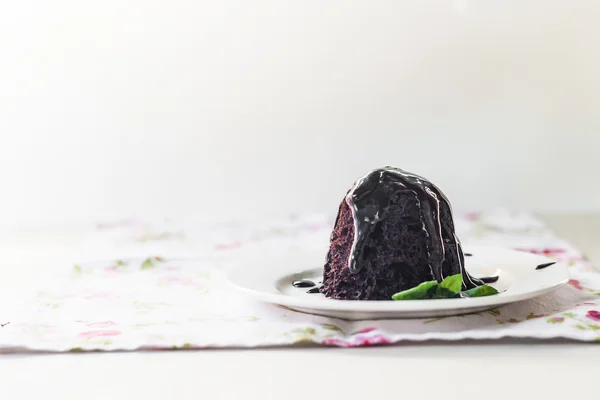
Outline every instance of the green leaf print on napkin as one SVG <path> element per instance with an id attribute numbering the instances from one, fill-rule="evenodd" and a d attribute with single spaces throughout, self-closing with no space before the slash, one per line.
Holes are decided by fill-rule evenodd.
<path id="1" fill-rule="evenodd" d="M 165 260 L 161 257 L 156 256 L 154 257 L 150 257 L 144 260 L 140 267 L 141 270 L 145 270 L 154 268 L 156 265 L 156 263 L 162 262 Z"/>
<path id="2" fill-rule="evenodd" d="M 145 270 L 150 269 L 154 267 L 154 264 L 151 258 L 148 258 L 144 260 L 140 267 L 141 270 Z"/>

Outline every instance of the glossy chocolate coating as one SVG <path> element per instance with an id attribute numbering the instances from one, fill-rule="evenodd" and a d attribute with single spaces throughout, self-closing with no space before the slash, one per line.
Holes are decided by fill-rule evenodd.
<path id="1" fill-rule="evenodd" d="M 442 203 L 451 211 L 451 207 L 449 201 L 439 188 L 423 177 L 389 166 L 384 168 L 373 170 L 355 183 L 346 196 L 345 201 L 352 211 L 354 222 L 354 238 L 348 262 L 348 267 L 352 273 L 357 273 L 364 267 L 363 250 L 366 240 L 378 223 L 387 217 L 388 207 L 392 198 L 402 192 L 410 192 L 415 195 L 420 212 L 420 216 L 427 239 L 428 259 L 428 267 L 433 278 L 440 282 L 444 279 L 442 265 L 445 259 L 447 249 L 444 243 L 440 213 Z M 464 268 L 464 258 L 461 245 L 454 232 L 445 232 L 455 246 L 461 273 L 463 277 L 463 288 L 469 289 L 482 284 L 480 280 L 471 277 Z"/>
<path id="2" fill-rule="evenodd" d="M 316 286 L 316 284 L 312 281 L 304 279 L 302 280 L 297 280 L 292 283 L 292 285 L 296 288 L 308 288 Z"/>

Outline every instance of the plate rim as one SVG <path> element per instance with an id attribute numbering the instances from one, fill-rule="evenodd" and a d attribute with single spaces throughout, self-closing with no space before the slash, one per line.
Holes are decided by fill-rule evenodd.
<path id="1" fill-rule="evenodd" d="M 226 272 L 226 281 L 230 286 L 243 293 L 261 301 L 293 308 L 309 309 L 317 311 L 364 312 L 382 313 L 386 312 L 409 313 L 428 311 L 466 310 L 484 307 L 500 306 L 537 297 L 552 292 L 565 285 L 570 280 L 570 274 L 567 263 L 563 261 L 556 261 L 554 268 L 562 268 L 566 274 L 564 278 L 548 286 L 524 293 L 502 293 L 492 296 L 473 298 L 416 300 L 405 301 L 383 300 L 344 300 L 328 299 L 324 302 L 322 298 L 304 298 L 287 295 L 283 293 L 272 293 L 251 288 L 242 285 L 233 277 L 238 270 L 242 270 L 244 266 L 238 266 Z M 521 252 L 515 249 L 499 246 L 464 246 L 472 251 L 484 248 L 515 252 Z M 532 256 L 537 257 L 541 260 L 548 260 L 548 258 L 532 253 L 522 252 Z"/>

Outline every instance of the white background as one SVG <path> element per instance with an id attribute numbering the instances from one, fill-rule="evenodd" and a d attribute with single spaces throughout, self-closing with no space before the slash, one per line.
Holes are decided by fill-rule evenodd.
<path id="1" fill-rule="evenodd" d="M 371 168 L 391 164 L 425 175 L 438 184 L 460 210 L 502 205 L 548 212 L 600 211 L 600 157 L 600 3 L 593 1 L 317 1 L 245 0 L 185 1 L 115 0 L 91 1 L 65 0 L 43 1 L 23 0 L 0 2 L 0 222 L 3 226 L 53 224 L 132 215 L 199 215 L 213 218 L 228 213 L 238 214 L 334 209 L 352 181 Z"/>

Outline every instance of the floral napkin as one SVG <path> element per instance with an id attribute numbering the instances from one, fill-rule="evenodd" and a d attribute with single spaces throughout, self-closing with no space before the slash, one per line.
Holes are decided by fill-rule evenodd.
<path id="1" fill-rule="evenodd" d="M 567 338 L 584 341 L 600 341 L 600 274 L 576 249 L 557 237 L 529 214 L 497 210 L 491 212 L 456 216 L 457 232 L 465 245 L 498 245 L 544 255 L 551 259 L 568 262 L 571 275 L 569 284 L 550 294 L 477 314 L 453 317 L 405 320 L 349 321 L 300 313 L 247 298 L 230 289 L 225 281 L 224 272 L 242 259 L 246 262 L 258 253 L 284 251 L 287 246 L 326 247 L 332 223 L 331 217 L 317 215 L 294 216 L 269 223 L 247 222 L 220 224 L 166 221 L 147 222 L 131 221 L 99 225 L 79 253 L 80 263 L 68 266 L 28 297 L 23 294 L 15 307 L 5 313 L 0 327 L 0 348 L 4 351 L 71 351 L 273 346 L 303 343 L 349 347 L 407 341 L 516 338 Z"/>

